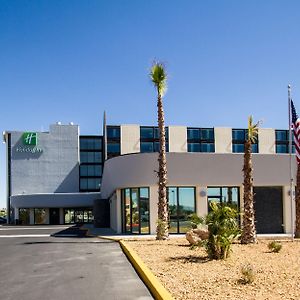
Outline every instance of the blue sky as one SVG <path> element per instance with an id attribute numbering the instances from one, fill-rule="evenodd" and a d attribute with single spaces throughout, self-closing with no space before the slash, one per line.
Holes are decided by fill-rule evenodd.
<path id="1" fill-rule="evenodd" d="M 148 78 L 149 69 L 152 61 L 158 59 L 165 62 L 169 75 L 169 88 L 164 100 L 167 124 L 207 127 L 221 126 L 230 127 L 246 127 L 248 115 L 253 114 L 255 120 L 263 120 L 263 127 L 287 128 L 287 84 L 291 83 L 295 106 L 300 110 L 300 1 L 260 1 L 221 0 L 185 1 L 167 0 L 71 1 L 28 1 L 0 0 L 0 99 L 1 107 L 0 130 L 47 131 L 49 124 L 59 121 L 63 123 L 73 122 L 80 125 L 81 134 L 100 134 L 103 111 L 107 111 L 108 124 L 133 123 L 151 125 L 156 123 L 155 92 Z M 0 207 L 5 206 L 5 144 L 0 149 Z"/>

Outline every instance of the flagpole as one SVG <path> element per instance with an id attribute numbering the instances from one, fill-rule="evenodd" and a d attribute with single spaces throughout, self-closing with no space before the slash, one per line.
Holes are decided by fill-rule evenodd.
<path id="1" fill-rule="evenodd" d="M 293 196 L 294 192 L 293 185 L 294 187 L 293 181 L 293 177 L 292 158 L 292 136 L 291 123 L 292 125 L 291 118 L 291 87 L 289 83 L 288 88 L 288 98 L 289 122 L 289 159 L 290 179 L 290 193 L 291 213 L 291 237 L 293 242 L 294 240 L 294 220 L 293 201 Z"/>

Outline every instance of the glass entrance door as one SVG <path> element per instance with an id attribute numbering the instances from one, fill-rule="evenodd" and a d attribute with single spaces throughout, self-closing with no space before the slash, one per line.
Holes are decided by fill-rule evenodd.
<path id="1" fill-rule="evenodd" d="M 122 190 L 122 227 L 124 233 L 133 234 L 150 234 L 149 217 L 149 188 L 127 188 Z"/>
<path id="2" fill-rule="evenodd" d="M 50 208 L 49 210 L 49 214 L 50 224 L 53 225 L 59 225 L 60 222 L 59 217 L 59 208 Z"/>

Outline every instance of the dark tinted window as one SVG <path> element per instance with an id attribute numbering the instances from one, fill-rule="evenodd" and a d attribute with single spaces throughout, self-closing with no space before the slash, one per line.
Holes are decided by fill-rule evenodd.
<path id="1" fill-rule="evenodd" d="M 112 138 L 112 139 L 116 138 L 116 139 L 120 138 L 120 127 L 109 127 L 108 125 L 107 130 L 107 137 L 108 139 Z"/>

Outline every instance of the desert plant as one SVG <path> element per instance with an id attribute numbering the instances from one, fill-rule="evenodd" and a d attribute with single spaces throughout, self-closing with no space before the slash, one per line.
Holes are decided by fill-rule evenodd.
<path id="1" fill-rule="evenodd" d="M 199 225 L 203 225 L 205 223 L 205 219 L 203 217 L 199 217 L 196 213 L 194 213 L 188 216 L 188 220 L 190 221 L 191 227 L 193 229 L 199 228 L 198 227 Z"/>
<path id="2" fill-rule="evenodd" d="M 242 279 L 239 281 L 244 284 L 248 284 L 254 282 L 256 274 L 254 267 L 250 263 L 243 265 L 241 268 Z"/>
<path id="3" fill-rule="evenodd" d="M 268 247 L 271 252 L 276 253 L 280 252 L 280 251 L 282 248 L 282 244 L 280 242 L 272 241 L 268 243 Z"/>
<path id="4" fill-rule="evenodd" d="M 208 227 L 209 235 L 208 240 L 204 243 L 208 256 L 212 259 L 226 259 L 229 255 L 231 250 L 231 246 L 234 240 L 240 235 L 240 231 L 239 226 L 237 221 L 238 213 L 236 210 L 230 207 L 222 205 L 213 202 L 210 204 L 211 210 L 207 215 L 205 219 L 205 222 Z"/>

